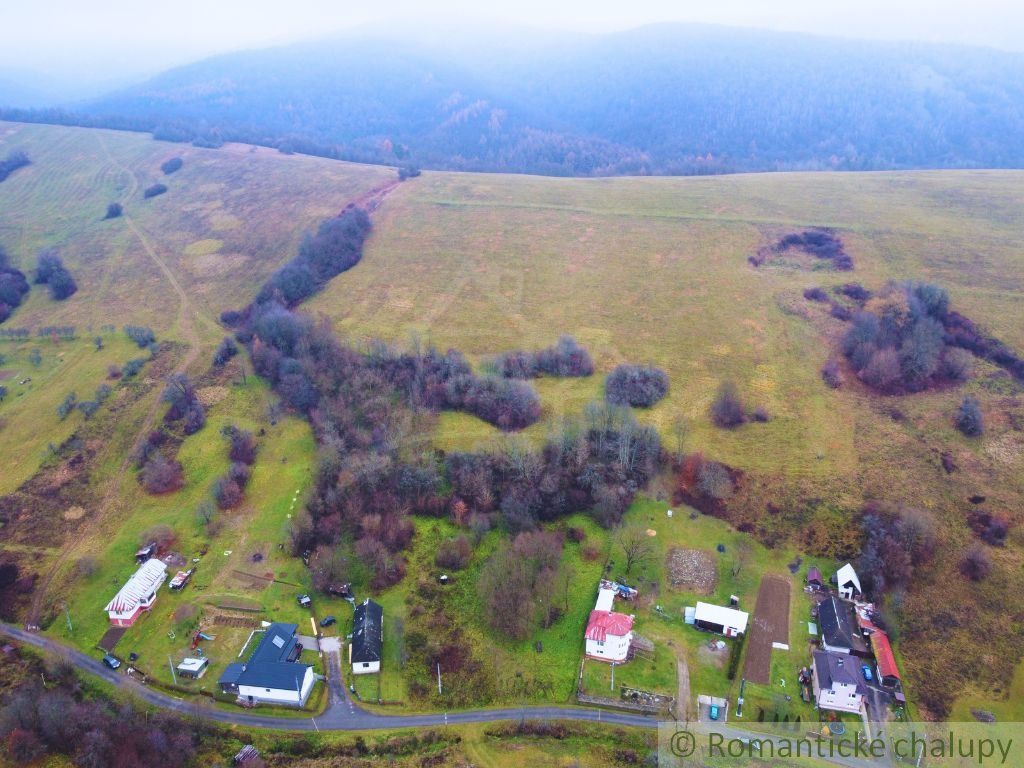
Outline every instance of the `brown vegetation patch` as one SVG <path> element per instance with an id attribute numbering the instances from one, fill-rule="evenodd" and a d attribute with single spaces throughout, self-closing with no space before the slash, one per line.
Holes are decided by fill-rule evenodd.
<path id="1" fill-rule="evenodd" d="M 211 386 L 201 388 L 196 391 L 197 400 L 205 407 L 210 407 L 220 402 L 228 396 L 229 391 L 226 387 L 220 386 Z"/>
<path id="2" fill-rule="evenodd" d="M 81 519 L 85 514 L 85 509 L 80 506 L 76 505 L 68 508 L 63 514 L 63 518 L 68 521 L 73 521 Z"/>
<path id="3" fill-rule="evenodd" d="M 672 548 L 668 553 L 666 565 L 670 583 L 674 589 L 683 589 L 703 595 L 711 594 L 717 583 L 717 573 L 715 561 L 711 554 L 703 550 L 695 549 Z"/>

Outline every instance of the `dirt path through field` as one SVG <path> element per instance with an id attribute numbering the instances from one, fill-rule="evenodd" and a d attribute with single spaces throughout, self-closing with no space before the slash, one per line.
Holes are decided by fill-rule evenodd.
<path id="1" fill-rule="evenodd" d="M 105 492 L 93 515 L 77 530 L 75 538 L 63 548 L 41 577 L 35 589 L 26 623 L 27 627 L 38 626 L 47 595 L 54 578 L 71 558 L 79 553 L 88 551 L 88 546 L 97 532 L 98 524 L 119 501 L 124 479 L 128 472 L 131 456 L 130 451 L 125 456 L 118 470 L 109 481 Z M 197 329 L 197 322 L 204 319 L 164 259 L 128 213 L 121 216 L 150 259 L 164 276 L 179 300 L 177 323 L 181 335 L 188 345 L 188 349 L 172 373 L 184 373 L 197 360 L 201 349 L 201 339 Z M 119 163 L 109 150 L 100 133 L 96 133 L 97 139 L 110 162 L 128 174 L 131 181 L 121 200 L 122 205 L 137 192 L 139 186 L 137 178 L 130 168 Z M 158 398 L 153 401 L 132 441 L 133 446 L 152 430 L 162 402 Z"/>
<path id="2" fill-rule="evenodd" d="M 691 702 L 690 679 L 689 675 L 688 662 L 682 650 L 677 651 L 677 671 L 678 687 L 676 707 L 676 715 L 678 719 L 684 722 L 689 722 L 693 717 Z"/>

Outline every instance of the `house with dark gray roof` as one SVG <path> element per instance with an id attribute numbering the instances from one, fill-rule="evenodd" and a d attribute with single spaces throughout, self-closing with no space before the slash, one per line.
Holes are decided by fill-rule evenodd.
<path id="1" fill-rule="evenodd" d="M 303 647 L 298 643 L 297 624 L 272 623 L 266 629 L 256 647 L 245 662 L 229 664 L 219 679 L 218 684 L 223 692 L 236 694 L 240 703 L 251 705 L 262 703 L 287 705 L 301 707 L 307 700 L 315 682 L 312 665 L 297 663 Z"/>
<path id="2" fill-rule="evenodd" d="M 367 599 L 355 608 L 352 638 L 349 646 L 350 660 L 354 674 L 366 674 L 379 672 L 382 658 L 383 636 L 383 607 L 371 600 Z"/>
<path id="3" fill-rule="evenodd" d="M 831 595 L 818 605 L 818 624 L 823 650 L 865 657 L 870 655 L 868 645 L 858 628 L 854 612 L 854 606 Z"/>
<path id="4" fill-rule="evenodd" d="M 862 659 L 846 654 L 815 651 L 813 655 L 813 666 L 812 679 L 814 695 L 819 708 L 860 714 L 864 711 L 866 695 L 868 691 L 861 674 Z"/>

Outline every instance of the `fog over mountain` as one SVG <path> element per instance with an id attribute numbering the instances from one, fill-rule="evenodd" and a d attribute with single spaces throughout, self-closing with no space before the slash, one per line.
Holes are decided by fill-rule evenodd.
<path id="1" fill-rule="evenodd" d="M 790 33 L 678 24 L 659 24 L 601 36 L 519 30 L 461 31 L 442 42 L 417 42 L 410 33 L 361 30 L 324 40 L 217 56 L 167 71 L 141 84 L 56 112 L 5 111 L 6 117 L 151 130 L 160 138 L 215 144 L 223 140 L 239 140 L 346 159 L 435 168 L 579 175 L 660 173 L 677 174 L 796 169 L 1024 167 L 1024 54 L 958 46 L 858 41 Z"/>

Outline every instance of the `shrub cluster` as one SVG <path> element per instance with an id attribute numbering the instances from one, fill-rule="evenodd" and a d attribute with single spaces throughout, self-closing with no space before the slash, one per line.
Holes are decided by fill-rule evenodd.
<path id="1" fill-rule="evenodd" d="M 236 507 L 244 498 L 244 490 L 251 476 L 251 465 L 255 462 L 257 451 L 255 439 L 251 432 L 230 425 L 224 428 L 223 433 L 229 442 L 229 457 L 232 462 L 227 472 L 214 483 L 213 495 L 218 507 L 223 510 Z"/>
<path id="2" fill-rule="evenodd" d="M 51 295 L 54 300 L 63 300 L 74 294 L 77 290 L 77 286 L 73 278 L 64 266 L 62 261 L 55 251 L 49 250 L 39 253 L 37 267 L 34 280 L 36 284 L 47 284 Z"/>
<path id="3" fill-rule="evenodd" d="M 974 510 L 968 516 L 968 524 L 975 536 L 987 544 L 994 546 L 1004 546 L 1010 527 L 1010 520 L 1002 515 L 995 515 L 983 510 Z"/>
<path id="4" fill-rule="evenodd" d="M 931 515 L 923 510 L 898 504 L 872 501 L 866 504 L 862 510 L 861 524 L 864 540 L 858 570 L 862 577 L 862 584 L 867 593 L 879 598 L 887 591 L 901 591 L 909 584 L 915 569 L 929 562 L 934 554 L 936 545 L 935 522 Z"/>
<path id="5" fill-rule="evenodd" d="M 182 487 L 184 483 L 183 469 L 179 462 L 166 458 L 159 450 L 152 450 L 141 469 L 139 477 L 141 484 L 148 493 L 156 495 L 176 491 Z"/>
<path id="6" fill-rule="evenodd" d="M 711 406 L 711 418 L 715 425 L 724 428 L 730 429 L 745 423 L 747 417 L 744 404 L 734 383 L 730 381 L 725 381 L 720 386 Z"/>
<path id="7" fill-rule="evenodd" d="M 173 157 L 162 163 L 160 167 L 162 172 L 166 175 L 172 174 L 179 170 L 183 165 L 183 160 L 179 157 Z"/>
<path id="8" fill-rule="evenodd" d="M 190 435 L 200 430 L 205 424 L 205 410 L 198 398 L 193 384 L 187 375 L 183 373 L 177 373 L 171 375 L 168 379 L 161 399 L 170 405 L 163 419 L 168 423 L 179 421 L 183 422 L 183 430 L 186 435 Z"/>
<path id="9" fill-rule="evenodd" d="M 706 459 L 700 452 L 686 454 L 678 464 L 676 479 L 676 499 L 689 503 L 705 512 L 714 512 L 721 504 L 732 496 L 736 488 L 733 471 L 724 464 Z"/>
<path id="10" fill-rule="evenodd" d="M 149 347 L 155 343 L 155 335 L 151 328 L 140 326 L 125 325 L 124 331 L 131 340 L 135 342 L 140 349 Z"/>
<path id="11" fill-rule="evenodd" d="M 944 321 L 947 343 L 961 348 L 1004 368 L 1020 381 L 1024 381 L 1024 360 L 1003 342 L 984 333 L 970 319 L 955 311 L 950 311 L 945 314 Z"/>
<path id="12" fill-rule="evenodd" d="M 9 257 L 4 249 L 0 245 L 0 323 L 5 321 L 21 303 L 24 297 L 30 289 L 26 276 L 20 271 L 10 265 Z"/>
<path id="13" fill-rule="evenodd" d="M 123 207 L 121 203 L 117 202 L 113 202 L 108 205 L 104 219 L 112 219 L 120 217 L 123 215 Z"/>
<path id="14" fill-rule="evenodd" d="M 10 174 L 19 169 L 30 164 L 28 156 L 24 151 L 18 150 L 13 150 L 2 160 L 0 160 L 0 182 L 6 181 Z"/>
<path id="15" fill-rule="evenodd" d="M 213 487 L 213 495 L 219 508 L 223 510 L 234 508 L 243 500 L 245 487 L 250 479 L 251 473 L 249 466 L 241 462 L 233 462 L 225 474 L 216 480 Z"/>
<path id="16" fill-rule="evenodd" d="M 469 564 L 472 558 L 473 548 L 467 537 L 463 535 L 445 539 L 439 546 L 435 559 L 436 565 L 445 569 L 455 571 L 461 570 Z"/>
<path id="17" fill-rule="evenodd" d="M 156 183 L 144 189 L 143 195 L 144 199 L 149 199 L 163 194 L 168 191 L 168 187 L 161 183 Z"/>
<path id="18" fill-rule="evenodd" d="M 836 269 L 843 271 L 852 270 L 854 265 L 851 257 L 845 252 L 842 240 L 833 233 L 827 230 L 806 230 L 800 233 L 789 234 L 781 238 L 775 247 L 776 252 L 782 252 L 791 248 L 801 250 L 817 258 L 829 260 Z"/>
<path id="19" fill-rule="evenodd" d="M 979 401 L 974 396 L 966 396 L 962 401 L 956 413 L 955 422 L 957 429 L 965 435 L 971 437 L 980 436 L 984 430 L 983 417 Z"/>
<path id="20" fill-rule="evenodd" d="M 668 393 L 669 383 L 667 375 L 661 369 L 625 364 L 616 367 L 608 376 L 605 383 L 605 401 L 613 405 L 626 405 L 636 407 L 650 407 L 659 401 Z"/>
<path id="21" fill-rule="evenodd" d="M 506 378 L 527 379 L 545 375 L 561 377 L 584 377 L 593 374 L 594 367 L 589 353 L 570 336 L 562 335 L 554 346 L 536 352 L 516 351 L 503 354 L 496 359 L 496 366 L 501 375 Z"/>
<path id="22" fill-rule="evenodd" d="M 137 710 L 130 703 L 115 704 L 81 689 L 72 669 L 57 668 L 46 675 L 47 686 L 36 682 L 23 685 L 6 700 L 0 714 L 0 737 L 10 758 L 17 764 L 35 764 L 49 755 L 64 755 L 59 763 L 88 768 L 99 766 L 117 766 L 121 768 L 171 768 L 191 764 L 206 732 L 204 727 L 190 727 L 174 716 L 160 712 L 153 713 Z"/>
<path id="23" fill-rule="evenodd" d="M 339 215 L 322 223 L 315 234 L 307 234 L 301 244 L 298 255 L 273 275 L 261 291 L 257 299 L 257 304 L 262 304 L 275 299 L 287 307 L 294 306 L 311 295 L 330 279 L 354 266 L 361 260 L 363 244 L 371 228 L 370 219 L 364 211 L 357 207 L 349 207 Z"/>
<path id="24" fill-rule="evenodd" d="M 215 351 L 213 359 L 214 366 L 222 366 L 226 363 L 238 353 L 238 348 L 235 342 L 229 337 L 225 337 Z"/>
<path id="25" fill-rule="evenodd" d="M 852 324 L 843 339 L 842 348 L 861 380 L 873 388 L 883 392 L 915 392 L 946 381 L 961 382 L 969 375 L 971 362 L 964 352 L 948 346 L 944 326 L 948 313 L 948 296 L 945 290 L 936 286 L 922 283 L 891 284 L 864 304 L 864 308 L 853 317 Z"/>
<path id="26" fill-rule="evenodd" d="M 829 230 L 815 229 L 786 235 L 772 245 L 759 248 L 756 254 L 748 257 L 748 261 L 755 267 L 760 267 L 776 256 L 790 249 L 800 250 L 817 258 L 829 261 L 834 268 L 841 271 L 853 270 L 853 261 L 849 254 L 845 252 L 842 240 Z M 821 289 L 810 289 L 816 291 Z"/>

